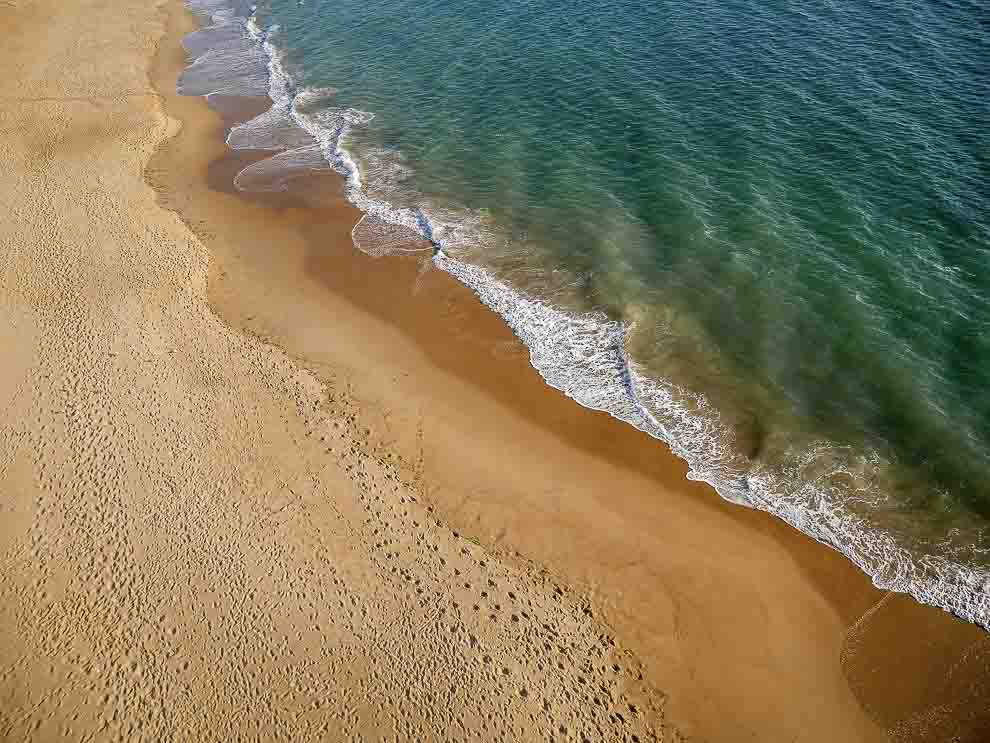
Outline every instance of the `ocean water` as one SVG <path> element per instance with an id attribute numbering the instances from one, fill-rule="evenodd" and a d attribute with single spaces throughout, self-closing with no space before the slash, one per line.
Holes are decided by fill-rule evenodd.
<path id="1" fill-rule="evenodd" d="M 470 286 L 525 342 L 542 377 L 582 404 L 606 411 L 666 443 L 727 500 L 768 511 L 848 555 L 882 587 L 906 592 L 990 629 L 990 74 L 990 11 L 978 0 L 779 2 L 772 0 L 657 0 L 484 2 L 315 0 L 189 0 L 207 27 L 185 41 L 193 61 L 178 85 L 186 95 L 270 95 L 273 109 L 230 132 L 229 146 L 270 149 L 277 155 L 240 173 L 236 184 L 246 190 L 278 190 L 297 173 L 331 167 L 347 177 L 349 197 L 367 214 L 354 231 L 355 246 L 375 256 L 429 249 L 436 265 Z"/>

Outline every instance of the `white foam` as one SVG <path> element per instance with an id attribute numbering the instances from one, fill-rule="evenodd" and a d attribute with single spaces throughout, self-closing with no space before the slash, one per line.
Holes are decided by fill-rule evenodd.
<path id="1" fill-rule="evenodd" d="M 842 552 L 872 578 L 879 588 L 906 593 L 990 630 L 990 571 L 970 568 L 942 555 L 917 557 L 898 545 L 891 535 L 873 528 L 840 498 L 880 503 L 884 497 L 863 473 L 878 470 L 882 464 L 875 455 L 856 456 L 826 443 L 789 454 L 787 461 L 772 468 L 750 462 L 734 452 L 732 434 L 704 398 L 647 374 L 628 358 L 625 347 L 630 328 L 601 314 L 565 312 L 513 288 L 481 267 L 456 259 L 466 246 L 485 238 L 484 215 L 446 213 L 427 208 L 395 207 L 385 198 L 372 197 L 360 169 L 345 146 L 350 131 L 371 121 L 371 114 L 343 107 L 314 110 L 313 100 L 326 91 L 296 91 L 271 40 L 272 29 L 263 32 L 252 18 L 245 26 L 247 35 L 259 44 L 267 59 L 269 94 L 278 113 L 250 128 L 259 130 L 284 124 L 276 116 L 290 119 L 317 142 L 325 160 L 346 178 L 347 197 L 367 215 L 361 223 L 381 231 L 383 225 L 395 225 L 404 238 L 417 235 L 435 246 L 434 264 L 472 289 L 487 306 L 501 315 L 529 350 L 531 362 L 547 382 L 585 407 L 604 411 L 663 442 L 690 466 L 689 478 L 709 483 L 726 500 L 772 513 L 799 530 Z M 842 497 L 829 480 L 842 473 L 858 485 Z M 221 8 L 222 0 L 202 0 Z M 380 171 L 395 174 L 394 166 Z M 388 193 L 376 183 L 376 190 Z"/>
<path id="2" fill-rule="evenodd" d="M 382 221 L 366 213 L 352 229 L 352 240 L 356 248 L 368 255 L 374 257 L 428 252 L 432 253 L 434 249 L 432 244 L 422 238 L 420 234 L 400 225 Z"/>
<path id="3" fill-rule="evenodd" d="M 227 144 L 233 149 L 286 150 L 314 145 L 314 140 L 309 133 L 298 127 L 288 108 L 273 105 L 269 110 L 254 118 L 232 128 L 227 137 Z"/>
<path id="4" fill-rule="evenodd" d="M 177 89 L 180 94 L 200 96 L 219 95 L 258 96 L 265 95 L 268 90 L 267 58 L 263 50 L 246 33 L 246 22 L 232 13 L 226 5 L 218 0 L 194 0 L 189 3 L 194 12 L 210 17 L 211 24 L 188 36 L 184 44 L 193 60 L 179 77 Z"/>
<path id="5" fill-rule="evenodd" d="M 253 192 L 274 192 L 287 190 L 288 184 L 295 177 L 330 169 L 323 156 L 320 147 L 314 143 L 310 145 L 296 148 L 282 152 L 254 163 L 240 171 L 234 179 L 234 184 L 239 190 Z"/>

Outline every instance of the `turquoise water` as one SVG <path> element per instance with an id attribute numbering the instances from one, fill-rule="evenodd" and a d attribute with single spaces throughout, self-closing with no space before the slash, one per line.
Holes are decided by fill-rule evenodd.
<path id="1" fill-rule="evenodd" d="M 475 289 L 524 339 L 545 379 L 588 406 L 604 409 L 666 442 L 726 498 L 767 510 L 848 554 L 881 585 L 908 592 L 990 627 L 990 76 L 990 14 L 980 2 L 730 2 L 538 0 L 511 2 L 267 0 L 250 24 L 218 16 L 225 48 L 241 50 L 245 90 L 257 91 L 261 58 L 275 113 L 232 134 L 231 146 L 256 146 L 260 132 L 300 168 L 316 155 L 350 177 L 351 198 L 370 215 L 355 233 L 357 247 L 380 256 L 426 236 L 437 250 L 435 262 Z M 308 146 L 285 133 L 292 129 L 315 137 Z M 220 0 L 199 0 L 216 13 Z"/>

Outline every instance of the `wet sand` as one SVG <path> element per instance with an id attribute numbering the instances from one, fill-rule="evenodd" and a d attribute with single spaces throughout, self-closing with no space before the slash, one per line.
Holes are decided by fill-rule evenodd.
<path id="1" fill-rule="evenodd" d="M 25 40 L 11 55 L 22 82 L 0 101 L 10 173 L 0 184 L 16 218 L 0 230 L 10 267 L 4 276 L 3 334 L 17 350 L 0 380 L 7 510 L 0 646 L 0 734 L 11 739 L 92 736 L 219 738 L 238 734 L 274 737 L 564 740 L 692 739 L 718 741 L 981 741 L 988 729 L 990 645 L 984 632 L 903 597 L 886 597 L 842 557 L 767 516 L 723 503 L 707 486 L 685 480 L 685 465 L 649 438 L 546 387 L 505 325 L 456 282 L 420 258 L 369 258 L 352 249 L 349 231 L 360 215 L 340 197 L 340 178 L 316 175 L 279 198 L 244 198 L 229 183 L 251 152 L 232 160 L 223 144 L 224 120 L 203 101 L 173 94 L 184 57 L 178 41 L 194 24 L 176 1 L 159 7 L 35 2 L 0 7 Z M 233 101 L 228 116 L 243 115 L 259 101 Z"/>

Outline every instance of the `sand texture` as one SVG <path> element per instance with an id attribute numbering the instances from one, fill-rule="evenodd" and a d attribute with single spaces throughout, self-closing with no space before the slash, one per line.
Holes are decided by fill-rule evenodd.
<path id="1" fill-rule="evenodd" d="M 202 101 L 173 95 L 184 57 L 178 39 L 195 26 L 177 0 L 0 0 L 6 70 L 0 81 L 0 342 L 0 738 L 9 740 L 646 741 L 981 741 L 990 695 L 986 635 L 934 610 L 879 593 L 842 558 L 763 515 L 724 505 L 702 485 L 685 482 L 683 466 L 646 438 L 545 388 L 506 328 L 460 286 L 416 259 L 375 262 L 351 250 L 349 230 L 358 215 L 339 197 L 339 178 L 309 184 L 319 204 L 244 199 L 228 187 L 239 166 L 224 155 L 222 119 Z M 899 654 L 897 639 L 916 633 L 939 640 Z"/>

